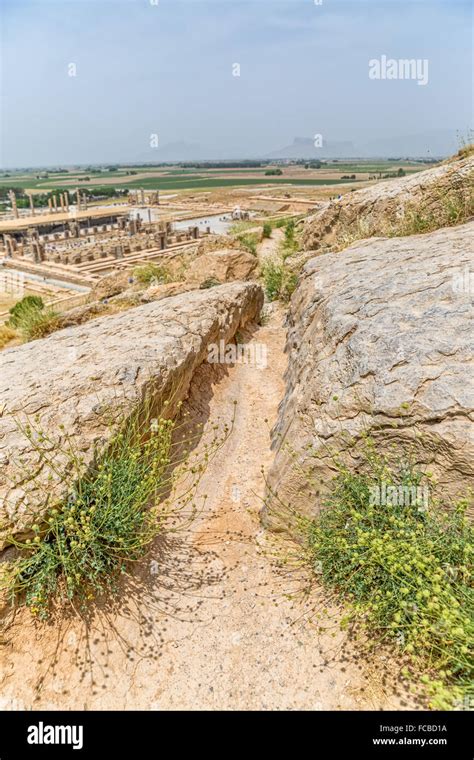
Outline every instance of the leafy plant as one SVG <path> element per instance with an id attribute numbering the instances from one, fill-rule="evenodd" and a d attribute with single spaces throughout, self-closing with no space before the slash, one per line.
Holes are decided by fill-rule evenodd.
<path id="1" fill-rule="evenodd" d="M 167 268 L 153 263 L 149 263 L 140 267 L 136 267 L 133 271 L 133 276 L 139 283 L 144 285 L 161 284 L 165 284 L 172 281 L 172 276 Z"/>
<path id="2" fill-rule="evenodd" d="M 257 253 L 258 236 L 254 233 L 245 233 L 237 235 L 237 239 L 241 243 L 242 247 L 255 256 Z"/>
<path id="3" fill-rule="evenodd" d="M 26 603 L 33 612 L 45 618 L 52 598 L 57 595 L 70 600 L 77 599 L 83 603 L 110 587 L 117 573 L 125 570 L 125 563 L 139 559 L 146 547 L 161 530 L 160 516 L 148 506 L 164 484 L 166 470 L 169 465 L 173 422 L 160 417 L 154 430 L 146 432 L 137 413 L 115 437 L 90 472 L 84 474 L 81 460 L 71 441 L 64 453 L 76 478 L 66 498 L 51 508 L 45 523 L 33 524 L 33 537 L 22 541 L 12 539 L 12 543 L 21 551 L 21 557 L 9 568 L 4 584 L 13 595 L 24 593 Z M 47 435 L 29 425 L 23 430 L 30 442 L 39 450 L 43 463 L 50 462 L 49 453 L 55 444 Z"/>
<path id="4" fill-rule="evenodd" d="M 43 338 L 58 328 L 60 323 L 60 319 L 58 314 L 53 309 L 45 307 L 43 300 L 37 296 L 26 296 L 10 309 L 10 317 L 7 324 L 10 327 L 17 329 L 25 341 Z"/>
<path id="5" fill-rule="evenodd" d="M 349 612 L 344 622 L 355 622 L 381 641 L 396 643 L 410 661 L 414 674 L 425 671 L 420 680 L 425 683 L 435 708 L 446 709 L 473 691 L 474 598 L 472 581 L 473 529 L 465 517 L 467 502 L 462 501 L 448 511 L 435 501 L 431 477 L 404 466 L 395 471 L 376 453 L 368 438 L 367 472 L 356 473 L 341 465 L 330 496 L 318 517 L 307 522 L 305 527 L 307 559 L 326 587 L 331 590 L 336 598 L 347 603 Z M 383 481 L 408 489 L 419 488 L 424 483 L 429 485 L 432 500 L 429 510 L 421 509 L 418 501 L 392 505 L 378 504 L 372 495 Z"/>
<path id="6" fill-rule="evenodd" d="M 281 248 L 281 252 L 283 259 L 286 259 L 298 250 L 298 244 L 295 237 L 295 221 L 292 219 L 286 224 L 285 229 L 284 240 Z"/>
<path id="7" fill-rule="evenodd" d="M 264 262 L 262 270 L 265 290 L 268 300 L 273 301 L 279 299 L 285 302 L 289 301 L 297 285 L 297 275 L 286 267 L 283 261 L 270 258 Z"/>
<path id="8" fill-rule="evenodd" d="M 27 314 L 32 310 L 42 310 L 44 307 L 44 303 L 41 297 L 32 295 L 28 295 L 23 298 L 14 305 L 9 311 L 10 316 L 8 322 L 9 326 L 13 328 L 20 327 L 21 323 Z"/>
<path id="9" fill-rule="evenodd" d="M 0 591 L 6 591 L 13 602 L 25 603 L 41 619 L 49 617 L 53 603 L 61 605 L 67 602 L 82 609 L 99 595 L 116 590 L 121 576 L 127 573 L 129 565 L 143 557 L 152 541 L 162 532 L 172 514 L 175 530 L 177 513 L 185 511 L 186 521 L 193 519 L 195 487 L 211 456 L 232 429 L 227 424 L 222 432 L 216 424 L 203 453 L 191 460 L 190 451 L 200 432 L 200 425 L 193 429 L 173 397 L 162 403 L 148 395 L 140 406 L 124 421 L 111 419 L 109 424 L 113 433 L 105 449 L 97 445 L 92 463 L 86 466 L 80 449 L 63 428 L 57 440 L 41 430 L 39 418 L 18 427 L 38 455 L 43 468 L 60 476 L 64 483 L 64 495 L 54 498 L 47 486 L 42 486 L 44 503 L 49 509 L 32 525 L 30 535 L 21 539 L 12 535 L 8 542 L 18 550 L 17 558 L 1 566 Z M 21 468 L 17 479 L 25 478 Z M 176 487 L 180 477 L 185 485 Z"/>

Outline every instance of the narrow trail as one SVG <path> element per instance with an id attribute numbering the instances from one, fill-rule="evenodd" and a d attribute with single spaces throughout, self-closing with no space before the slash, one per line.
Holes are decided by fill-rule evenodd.
<path id="1" fill-rule="evenodd" d="M 278 250 L 278 248 L 284 237 L 284 231 L 280 228 L 275 228 L 272 232 L 271 237 L 263 239 L 258 248 L 258 256 L 261 263 L 267 258 L 275 254 Z"/>
<path id="2" fill-rule="evenodd" d="M 276 308 L 267 322 L 252 333 L 249 344 L 267 346 L 267 367 L 241 363 L 224 369 L 219 380 L 210 375 L 209 364 L 202 367 L 194 380 L 189 405 L 196 417 L 203 416 L 206 428 L 234 419 L 232 432 L 217 451 L 199 483 L 200 494 L 208 494 L 205 508 L 188 530 L 175 532 L 158 542 L 122 592 L 123 604 L 118 608 L 99 606 L 87 623 L 75 617 L 48 625 L 32 621 L 28 613 L 20 610 L 9 629 L 7 645 L 0 647 L 0 709 L 75 709 L 396 709 L 405 704 L 391 684 L 385 686 L 376 666 L 369 669 L 358 656 L 347 634 L 339 631 L 336 612 L 321 621 L 314 612 L 325 603 L 316 594 L 306 597 L 300 592 L 305 582 L 298 573 L 280 570 L 271 555 L 267 537 L 258 519 L 265 487 L 260 467 L 268 468 L 272 459 L 269 433 L 284 393 L 283 375 L 285 368 L 283 314 Z"/>

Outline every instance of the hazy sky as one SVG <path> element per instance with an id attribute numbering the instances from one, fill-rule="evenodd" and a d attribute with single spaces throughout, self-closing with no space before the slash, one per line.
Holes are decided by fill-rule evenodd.
<path id="1" fill-rule="evenodd" d="M 348 140 L 358 144 L 379 138 L 422 133 L 435 129 L 458 129 L 465 134 L 472 123 L 471 89 L 472 83 L 471 6 L 468 0 L 323 0 L 320 6 L 312 0 L 38 0 L 0 0 L 2 11 L 2 115 L 1 165 L 12 166 L 151 160 L 150 137 L 158 134 L 157 160 L 167 143 L 197 143 L 210 158 L 263 155 L 292 142 L 294 137 L 311 137 L 319 132 L 328 141 Z M 429 82 L 423 87 L 413 80 L 370 80 L 368 61 L 381 57 L 429 59 Z M 240 65 L 240 76 L 233 76 L 236 62 Z"/>

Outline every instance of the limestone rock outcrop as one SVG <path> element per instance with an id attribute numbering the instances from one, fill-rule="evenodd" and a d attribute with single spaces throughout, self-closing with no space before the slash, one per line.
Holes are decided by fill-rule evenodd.
<path id="1" fill-rule="evenodd" d="M 440 220 L 440 227 L 449 222 L 449 217 L 459 212 L 461 206 L 470 206 L 473 215 L 472 179 L 474 171 L 474 155 L 457 157 L 435 167 L 402 178 L 387 180 L 345 195 L 340 200 L 321 203 L 317 211 L 303 221 L 301 231 L 301 244 L 305 251 L 323 251 L 333 246 L 340 247 L 354 239 L 389 234 L 390 230 L 407 222 L 411 214 L 418 214 L 420 219 L 432 218 Z"/>
<path id="2" fill-rule="evenodd" d="M 200 283 L 204 282 L 208 279 L 214 279 L 222 283 L 237 280 L 248 280 L 257 267 L 257 258 L 247 251 L 229 248 L 225 248 L 204 253 L 196 258 L 189 266 L 186 273 L 186 280 L 190 282 Z"/>
<path id="3" fill-rule="evenodd" d="M 240 327 L 256 319 L 263 303 L 263 293 L 257 284 L 234 283 L 202 291 L 198 290 L 141 306 L 57 332 L 47 338 L 4 351 L 0 355 L 0 550 L 8 545 L 10 536 L 25 535 L 32 523 L 42 518 L 46 509 L 46 498 L 63 498 L 71 484 L 61 454 L 55 460 L 56 472 L 43 461 L 19 427 L 39 417 L 38 427 L 55 441 L 54 452 L 69 437 L 84 459 L 84 469 L 93 460 L 95 444 L 104 445 L 110 435 L 110 415 L 120 412 L 122 418 L 136 408 L 148 387 L 158 394 L 174 388 L 173 402 L 185 397 L 195 370 L 207 357 L 208 344 L 229 341 Z"/>
<path id="4" fill-rule="evenodd" d="M 339 253 L 325 254 L 308 260 L 291 303 L 287 349 L 289 356 L 286 393 L 272 439 L 277 454 L 269 476 L 269 487 L 284 502 L 307 514 L 317 513 L 336 470 L 332 456 L 337 452 L 355 470 L 360 462 L 363 432 L 369 432 L 380 452 L 389 455 L 393 444 L 401 451 L 412 452 L 415 462 L 433 473 L 447 501 L 474 489 L 474 283 L 473 222 L 427 234 L 400 238 L 363 240 Z M 309 468 L 316 484 L 315 490 L 302 476 L 300 467 Z M 271 499 L 265 517 L 272 523 Z"/>

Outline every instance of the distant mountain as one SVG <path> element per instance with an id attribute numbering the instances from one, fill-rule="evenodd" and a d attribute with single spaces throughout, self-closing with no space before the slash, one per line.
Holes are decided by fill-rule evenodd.
<path id="1" fill-rule="evenodd" d="M 323 135 L 322 147 L 315 147 L 314 140 L 310 138 L 295 137 L 291 144 L 268 153 L 264 158 L 275 159 L 360 158 L 386 157 L 391 158 L 419 157 L 423 158 L 448 156 L 456 152 L 459 148 L 456 130 L 438 129 L 419 134 L 383 137 L 357 144 L 351 141 L 333 141 L 325 140 Z"/>
<path id="2" fill-rule="evenodd" d="M 135 157 L 131 163 L 150 163 L 191 161 L 234 160 L 248 158 L 264 160 L 307 159 L 383 158 L 418 158 L 443 157 L 455 153 L 459 148 L 456 130 L 436 129 L 419 134 L 378 137 L 370 140 L 346 141 L 327 140 L 323 137 L 321 147 L 316 147 L 314 139 L 305 137 L 295 137 L 292 143 L 264 154 L 257 154 L 251 151 L 228 151 L 183 141 L 169 143 L 155 149 L 151 148 Z"/>
<path id="3" fill-rule="evenodd" d="M 315 140 L 310 138 L 295 137 L 292 144 L 268 153 L 264 158 L 275 159 L 307 159 L 312 159 L 336 157 L 351 157 L 356 155 L 356 150 L 352 142 L 347 141 L 343 142 L 327 141 L 323 139 L 321 147 L 315 147 Z"/>
<path id="4" fill-rule="evenodd" d="M 161 147 L 151 148 L 137 156 L 135 160 L 139 163 L 154 163 L 178 161 L 187 161 L 204 160 L 209 157 L 198 143 L 188 143 L 180 140 L 179 142 L 169 143 Z"/>

